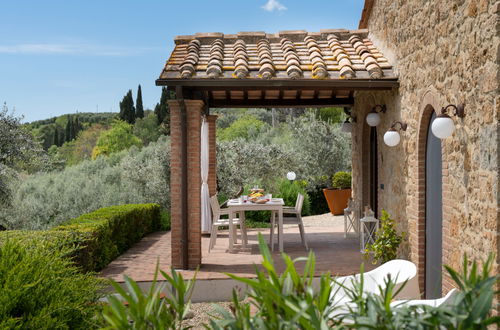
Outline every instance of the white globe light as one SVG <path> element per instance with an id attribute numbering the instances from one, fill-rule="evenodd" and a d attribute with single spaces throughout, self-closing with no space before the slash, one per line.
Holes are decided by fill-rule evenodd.
<path id="1" fill-rule="evenodd" d="M 380 122 L 381 121 L 380 114 L 375 112 L 371 112 L 367 115 L 366 120 L 366 121 L 368 125 L 373 127 L 377 126 Z"/>
<path id="2" fill-rule="evenodd" d="M 292 181 L 296 179 L 296 176 L 295 172 L 291 171 L 292 172 L 288 172 L 287 175 L 287 179 L 291 181 Z"/>
<path id="3" fill-rule="evenodd" d="M 352 125 L 351 123 L 346 121 L 342 124 L 341 131 L 344 132 L 348 133 L 352 132 Z"/>
<path id="4" fill-rule="evenodd" d="M 385 133 L 383 138 L 386 145 L 393 147 L 399 144 L 400 140 L 400 133 L 394 130 L 390 130 Z"/>
<path id="5" fill-rule="evenodd" d="M 439 117 L 435 118 L 432 124 L 431 129 L 434 135 L 440 139 L 444 139 L 450 136 L 451 136 L 455 129 L 455 126 L 453 121 L 450 117 L 446 116 L 437 116 Z"/>

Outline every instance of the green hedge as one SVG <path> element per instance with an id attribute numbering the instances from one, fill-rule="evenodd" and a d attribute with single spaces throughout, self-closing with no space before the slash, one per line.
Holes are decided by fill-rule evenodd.
<path id="1" fill-rule="evenodd" d="M 23 241 L 40 240 L 43 245 L 64 246 L 76 247 L 73 253 L 74 262 L 84 271 L 99 271 L 147 234 L 155 231 L 168 229 L 168 214 L 161 215 L 159 204 L 130 204 L 103 208 L 68 221 L 61 225 L 50 230 L 42 231 L 8 231 L 0 232 L 0 243 L 7 238 L 12 238 Z"/>

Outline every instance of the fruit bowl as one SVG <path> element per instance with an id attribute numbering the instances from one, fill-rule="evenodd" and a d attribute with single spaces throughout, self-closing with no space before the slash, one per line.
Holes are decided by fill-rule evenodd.
<path id="1" fill-rule="evenodd" d="M 261 189 L 259 190 L 261 191 L 251 191 L 251 192 L 248 196 L 249 199 L 251 200 L 257 198 L 257 199 L 259 198 L 263 198 L 264 196 L 263 191 L 265 190 Z"/>

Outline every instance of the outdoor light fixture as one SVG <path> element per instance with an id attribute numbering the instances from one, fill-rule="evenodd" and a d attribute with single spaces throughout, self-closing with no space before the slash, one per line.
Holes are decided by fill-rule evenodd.
<path id="1" fill-rule="evenodd" d="M 380 122 L 381 120 L 380 113 L 385 113 L 386 111 L 386 105 L 375 105 L 372 109 L 370 113 L 366 116 L 366 121 L 369 126 L 373 127 L 377 126 Z"/>
<path id="2" fill-rule="evenodd" d="M 287 173 L 287 179 L 291 181 L 295 180 L 296 178 L 296 173 L 292 171 L 291 171 Z"/>
<path id="3" fill-rule="evenodd" d="M 449 109 L 455 110 L 454 115 L 462 119 L 465 115 L 464 110 L 464 104 L 460 105 L 456 106 L 456 105 L 449 104 L 441 109 L 441 113 L 435 118 L 432 124 L 431 129 L 434 135 L 439 138 L 444 139 L 452 135 L 455 129 L 454 121 L 449 117 Z"/>
<path id="4" fill-rule="evenodd" d="M 354 123 L 356 122 L 356 118 L 355 116 L 351 116 L 351 112 L 350 112 L 349 108 L 344 108 L 344 111 L 347 116 L 347 117 L 344 123 L 342 124 L 341 129 L 342 132 L 348 133 L 352 132 L 352 123 Z M 352 122 L 349 120 L 352 119 Z"/>
<path id="5" fill-rule="evenodd" d="M 399 132 L 400 131 L 406 131 L 407 127 L 407 124 L 399 121 L 395 121 L 391 126 L 391 128 L 385 133 L 383 138 L 386 145 L 393 147 L 399 144 L 401 138 Z"/>

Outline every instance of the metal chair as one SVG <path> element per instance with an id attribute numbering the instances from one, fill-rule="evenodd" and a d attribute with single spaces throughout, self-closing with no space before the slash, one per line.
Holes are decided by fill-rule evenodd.
<path id="1" fill-rule="evenodd" d="M 283 207 L 283 213 L 291 216 L 283 216 L 283 224 L 297 224 L 300 232 L 302 243 L 308 251 L 308 247 L 305 235 L 304 225 L 303 224 L 301 215 L 304 198 L 303 194 L 298 194 L 295 207 Z M 271 220 L 270 241 L 271 247 L 274 247 L 274 229 L 277 225 L 277 215 L 275 211 L 272 214 Z"/>
<path id="2" fill-rule="evenodd" d="M 220 208 L 216 194 L 210 198 L 210 202 L 213 216 L 210 237 L 210 241 L 208 251 L 210 252 L 215 245 L 219 228 L 220 227 L 229 227 L 229 220 L 230 211 L 226 208 Z M 237 239 L 236 227 L 239 226 L 241 231 L 242 241 L 243 239 L 246 244 L 247 240 L 246 229 L 244 222 L 237 218 L 233 218 L 233 233 L 234 243 L 236 243 Z M 226 219 L 220 217 L 227 214 L 228 218 Z M 231 240 L 231 234 L 229 239 Z"/>
<path id="3" fill-rule="evenodd" d="M 244 191 L 244 187 L 242 186 L 241 185 L 237 193 L 231 196 L 230 199 L 235 199 L 241 196 Z M 228 207 L 227 206 L 227 204 L 229 200 L 225 200 L 220 206 L 222 208 Z"/>

